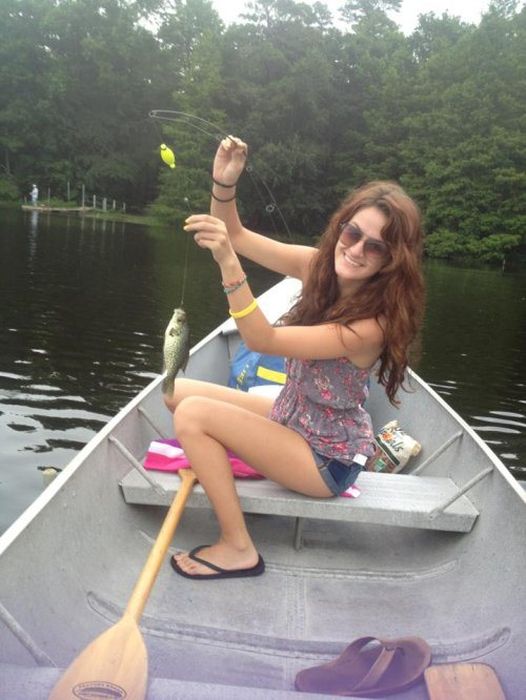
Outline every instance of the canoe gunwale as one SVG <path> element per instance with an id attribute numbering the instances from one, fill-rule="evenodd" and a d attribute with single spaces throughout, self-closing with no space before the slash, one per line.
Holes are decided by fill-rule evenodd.
<path id="1" fill-rule="evenodd" d="M 493 466 L 505 480 L 510 487 L 520 496 L 526 506 L 526 493 L 521 487 L 519 483 L 509 471 L 504 464 L 485 442 L 467 422 L 428 384 L 413 370 L 409 368 L 408 373 L 412 381 L 417 382 L 421 389 L 427 393 L 441 408 L 445 412 L 450 416 L 461 429 L 463 434 L 460 440 L 464 440 L 464 434 L 468 436 L 470 440 L 483 454 L 485 458 L 491 462 Z M 456 482 L 455 473 L 451 473 L 450 476 L 461 489 L 463 485 Z M 414 471 L 421 473 L 418 468 Z M 482 468 L 479 473 L 483 473 Z"/>

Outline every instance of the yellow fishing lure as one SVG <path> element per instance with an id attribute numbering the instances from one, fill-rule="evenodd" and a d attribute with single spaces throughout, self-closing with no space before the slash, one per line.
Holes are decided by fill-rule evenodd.
<path id="1" fill-rule="evenodd" d="M 176 167 L 175 162 L 175 156 L 172 150 L 164 143 L 160 145 L 160 155 L 165 164 L 169 166 L 172 170 Z"/>

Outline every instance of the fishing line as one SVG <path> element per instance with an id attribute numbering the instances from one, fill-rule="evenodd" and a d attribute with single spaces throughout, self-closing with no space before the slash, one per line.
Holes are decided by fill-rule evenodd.
<path id="1" fill-rule="evenodd" d="M 186 289 L 187 276 L 188 268 L 189 244 L 190 234 L 185 233 L 186 237 L 185 250 L 184 260 L 183 275 L 182 287 L 181 296 L 181 300 L 179 306 L 184 309 L 184 297 Z M 188 197 L 184 197 L 184 201 L 186 205 L 189 212 L 192 213 Z"/>
<path id="2" fill-rule="evenodd" d="M 154 123 L 158 136 L 160 142 L 161 140 L 161 143 L 164 139 L 164 134 L 163 134 L 161 125 L 157 122 L 154 121 Z M 151 120 L 149 123 L 151 124 Z"/>
<path id="3" fill-rule="evenodd" d="M 151 110 L 149 113 L 149 117 L 163 121 L 171 121 L 175 122 L 182 121 L 190 126 L 192 126 L 202 132 L 219 142 L 226 137 L 231 139 L 229 135 L 223 136 L 224 131 L 219 127 L 208 120 L 202 118 L 185 112 L 170 110 Z M 203 126 L 199 126 L 191 120 L 194 120 L 206 125 L 215 130 L 215 134 L 205 130 Z"/>
<path id="4" fill-rule="evenodd" d="M 161 158 L 163 161 L 170 169 L 175 170 L 176 166 L 176 158 L 173 150 L 164 143 L 162 143 L 159 149 Z M 189 240 L 189 235 L 186 236 L 185 246 L 184 261 L 182 283 L 180 307 L 181 309 L 184 304 L 184 299 L 186 287 L 188 268 Z M 192 211 L 188 197 L 184 197 L 183 200 L 189 212 Z"/>
<path id="5" fill-rule="evenodd" d="M 225 138 L 234 139 L 229 135 L 225 134 L 224 130 L 210 121 L 195 115 L 180 111 L 170 110 L 150 110 L 149 117 L 155 120 L 177 122 L 179 121 L 194 128 L 218 142 L 221 142 Z M 272 192 L 267 184 L 251 164 L 247 164 L 246 169 L 258 196 L 262 202 L 266 211 L 271 217 L 275 233 L 278 234 L 272 214 L 277 212 L 290 238 L 292 235 L 284 216 Z M 263 196 L 256 180 L 256 177 L 263 187 L 267 195 L 267 199 Z M 213 132 L 208 129 L 214 130 Z"/>

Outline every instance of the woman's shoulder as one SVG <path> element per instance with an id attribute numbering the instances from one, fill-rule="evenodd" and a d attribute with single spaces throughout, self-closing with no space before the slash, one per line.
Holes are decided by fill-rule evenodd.
<path id="1" fill-rule="evenodd" d="M 345 332 L 359 337 L 365 342 L 370 343 L 370 342 L 383 344 L 385 339 L 385 334 L 386 322 L 384 317 L 371 317 L 370 318 L 360 319 L 344 325 Z"/>
<path id="2" fill-rule="evenodd" d="M 343 342 L 348 351 L 346 357 L 359 368 L 363 369 L 371 367 L 378 359 L 385 345 L 385 326 L 381 318 L 371 317 L 372 318 L 361 319 L 348 324 L 343 327 Z"/>

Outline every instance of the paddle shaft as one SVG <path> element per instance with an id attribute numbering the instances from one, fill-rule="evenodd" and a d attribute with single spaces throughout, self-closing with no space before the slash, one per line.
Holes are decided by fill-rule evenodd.
<path id="1" fill-rule="evenodd" d="M 169 509 L 157 538 L 144 567 L 134 587 L 126 608 L 125 613 L 132 616 L 138 624 L 150 593 L 173 537 L 188 498 L 197 479 L 192 469 L 182 469 L 178 472 L 182 482 L 181 486 Z"/>

